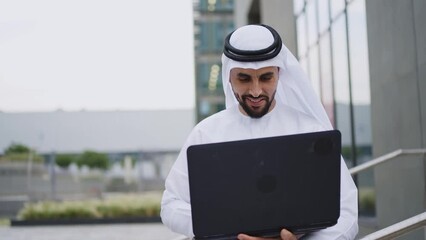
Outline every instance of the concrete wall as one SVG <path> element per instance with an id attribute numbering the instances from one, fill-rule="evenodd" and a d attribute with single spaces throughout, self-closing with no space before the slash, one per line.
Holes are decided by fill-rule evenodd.
<path id="1" fill-rule="evenodd" d="M 293 1 L 289 0 L 261 0 L 260 4 L 261 22 L 265 24 L 270 25 L 276 29 L 280 35 L 284 43 L 291 52 L 296 56 L 297 51 L 296 38 L 296 31 L 295 18 L 293 12 Z"/>
<path id="2" fill-rule="evenodd" d="M 251 1 L 243 0 L 235 0 L 235 7 L 234 16 L 235 28 L 237 28 L 248 24 L 248 16 L 251 4 Z"/>
<path id="3" fill-rule="evenodd" d="M 235 19 L 236 27 L 239 27 L 248 24 L 248 17 L 251 11 L 260 11 L 260 22 L 271 26 L 278 31 L 284 43 L 291 52 L 295 55 L 297 51 L 296 38 L 296 29 L 295 20 L 293 12 L 293 0 L 254 0 L 250 1 L 244 0 L 236 0 L 235 5 L 236 3 L 235 13 L 234 15 Z M 257 5 L 259 9 L 254 9 Z M 256 2 L 259 1 L 259 4 Z"/>
<path id="4" fill-rule="evenodd" d="M 372 0 L 366 2 L 369 53 L 371 88 L 372 135 L 373 139 L 373 155 L 377 157 L 400 148 L 426 148 L 426 142 L 426 53 L 426 31 L 424 23 L 426 22 L 426 2 L 421 0 Z M 382 228 L 425 211 L 425 159 L 421 157 L 405 157 L 379 167 L 375 168 L 376 204 L 376 210 L 379 227 Z M 422 229 L 404 237 L 404 239 L 425 239 L 424 229 Z"/>
<path id="5" fill-rule="evenodd" d="M 424 148 L 426 144 L 426 123 L 425 125 L 426 117 L 426 23 L 426 1 L 422 0 L 414 0 L 413 3 L 414 14 L 415 24 L 414 28 L 415 28 L 417 55 L 417 65 L 419 84 L 419 91 L 421 106 L 421 118 L 423 122 L 422 128 L 423 144 Z"/>

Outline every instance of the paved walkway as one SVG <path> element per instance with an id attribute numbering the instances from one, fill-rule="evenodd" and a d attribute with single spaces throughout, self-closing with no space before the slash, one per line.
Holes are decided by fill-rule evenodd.
<path id="1" fill-rule="evenodd" d="M 146 223 L 142 224 L 112 224 L 90 225 L 55 226 L 1 227 L 0 225 L 0 240 L 79 240 L 83 239 L 88 240 L 168 240 L 181 240 L 188 239 L 180 235 L 172 232 L 160 223 Z"/>

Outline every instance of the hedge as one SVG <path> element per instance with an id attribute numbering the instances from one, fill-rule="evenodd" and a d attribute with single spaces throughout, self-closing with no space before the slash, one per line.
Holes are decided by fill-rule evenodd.
<path id="1" fill-rule="evenodd" d="M 147 194 L 125 194 L 101 200 L 60 201 L 62 202 L 45 201 L 34 203 L 28 203 L 18 212 L 18 220 L 36 220 L 59 219 L 85 219 L 108 218 L 142 217 L 148 217 L 159 216 L 160 212 L 161 193 L 149 193 Z"/>

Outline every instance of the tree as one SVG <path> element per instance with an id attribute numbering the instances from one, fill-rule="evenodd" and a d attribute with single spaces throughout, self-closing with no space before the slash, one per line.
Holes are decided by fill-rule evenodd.
<path id="1" fill-rule="evenodd" d="M 42 156 L 38 155 L 34 149 L 32 149 L 25 145 L 17 143 L 12 143 L 11 145 L 4 150 L 4 156 L 1 157 L 0 160 L 11 161 L 28 161 L 31 157 L 34 162 L 38 162 L 39 163 L 44 161 L 44 159 Z"/>
<path id="2" fill-rule="evenodd" d="M 105 170 L 109 167 L 109 159 L 107 155 L 103 153 L 99 153 L 94 151 L 84 151 L 82 155 L 81 154 L 77 160 L 77 165 L 80 167 L 84 165 L 88 166 L 90 168 L 97 168 Z"/>
<path id="3" fill-rule="evenodd" d="M 30 148 L 22 144 L 14 143 L 13 142 L 10 146 L 5 149 L 5 155 L 16 154 L 28 153 L 32 150 Z"/>
<path id="4" fill-rule="evenodd" d="M 62 168 L 66 168 L 72 163 L 76 161 L 76 157 L 74 155 L 68 154 L 57 154 L 55 160 L 57 165 Z"/>

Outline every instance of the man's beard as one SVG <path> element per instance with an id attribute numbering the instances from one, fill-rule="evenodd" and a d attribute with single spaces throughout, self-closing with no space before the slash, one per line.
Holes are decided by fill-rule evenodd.
<path id="1" fill-rule="evenodd" d="M 274 100 L 275 95 L 276 91 L 273 94 L 271 100 L 268 96 L 264 95 L 260 95 L 257 97 L 252 97 L 254 96 L 248 94 L 240 96 L 236 94 L 235 95 L 236 98 L 240 105 L 247 114 L 249 116 L 253 118 L 260 118 L 262 117 L 269 112 L 271 106 Z M 259 99 L 260 98 L 264 99 L 266 102 L 265 106 L 264 106 L 260 109 L 255 109 L 257 110 L 252 109 L 246 102 L 251 100 L 247 100 L 247 98 Z"/>

